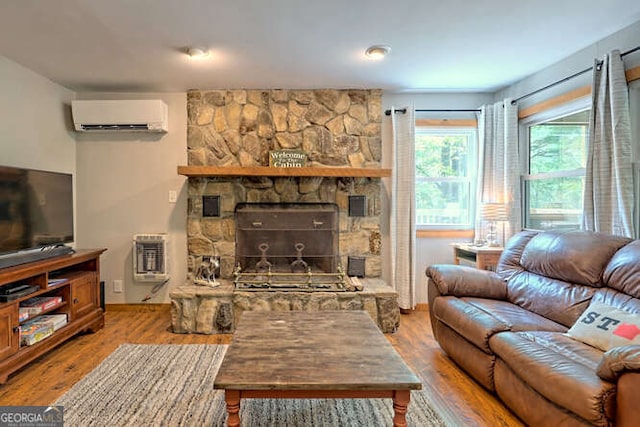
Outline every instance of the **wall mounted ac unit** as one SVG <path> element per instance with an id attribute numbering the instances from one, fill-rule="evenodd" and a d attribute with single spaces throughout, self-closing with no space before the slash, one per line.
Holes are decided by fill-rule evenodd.
<path id="1" fill-rule="evenodd" d="M 162 100 L 74 100 L 71 104 L 75 130 L 81 132 L 168 132 L 168 107 Z"/>
<path id="2" fill-rule="evenodd" d="M 135 234 L 133 244 L 133 266 L 134 278 L 136 281 L 157 282 L 165 281 L 169 279 L 168 238 L 167 234 Z"/>

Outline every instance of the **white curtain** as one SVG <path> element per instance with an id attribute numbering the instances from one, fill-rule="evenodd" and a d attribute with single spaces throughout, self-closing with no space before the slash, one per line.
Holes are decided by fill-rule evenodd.
<path id="1" fill-rule="evenodd" d="M 628 90 L 623 62 L 618 50 L 606 55 L 601 64 L 594 64 L 594 75 L 592 89 L 592 107 L 589 128 L 588 152 L 585 183 L 583 229 L 630 237 L 634 237 L 633 216 L 634 195 L 633 188 L 632 150 Z"/>
<path id="2" fill-rule="evenodd" d="M 479 144 L 478 157 L 478 179 L 475 239 L 483 239 L 486 234 L 484 223 L 480 215 L 480 206 L 484 203 L 498 203 L 507 205 L 508 221 L 498 225 L 499 234 L 498 239 L 502 245 L 512 235 L 522 229 L 521 210 L 520 162 L 518 140 L 518 125 L 517 106 L 512 104 L 511 99 L 505 99 L 504 101 L 482 106 L 478 119 L 478 140 Z"/>
<path id="3" fill-rule="evenodd" d="M 392 131 L 393 137 L 393 156 L 391 192 L 390 225 L 391 279 L 392 285 L 399 294 L 398 301 L 401 309 L 413 309 L 416 303 L 415 290 L 415 190 L 415 127 L 414 110 L 412 106 L 400 108 L 407 112 L 397 112 L 398 108 L 391 108 Z"/>

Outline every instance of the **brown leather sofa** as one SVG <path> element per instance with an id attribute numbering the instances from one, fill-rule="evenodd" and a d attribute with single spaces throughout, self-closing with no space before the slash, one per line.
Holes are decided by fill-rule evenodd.
<path id="1" fill-rule="evenodd" d="M 536 426 L 574 426 L 585 425 L 608 426 L 640 426 L 640 345 L 615 346 L 606 352 L 567 335 L 567 331 L 575 324 L 592 301 L 606 304 L 640 316 L 640 241 L 597 233 L 577 231 L 563 232 L 538 232 L 523 231 L 510 239 L 501 257 L 495 273 L 458 265 L 434 265 L 427 268 L 430 315 L 435 338 L 450 358 L 484 387 L 493 392 L 525 423 Z"/>

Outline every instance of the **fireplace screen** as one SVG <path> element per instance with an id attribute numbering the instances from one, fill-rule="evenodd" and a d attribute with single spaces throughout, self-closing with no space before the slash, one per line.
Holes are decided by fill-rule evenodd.
<path id="1" fill-rule="evenodd" d="M 236 268 L 234 272 L 234 281 L 237 288 L 264 289 L 341 289 L 352 288 L 347 284 L 348 279 L 339 265 L 339 225 L 338 206 L 330 203 L 293 203 L 289 204 L 275 203 L 243 203 L 236 206 Z"/>
<path id="2" fill-rule="evenodd" d="M 337 272 L 339 255 L 338 250 L 339 241 L 338 220 L 338 207 L 334 204 L 306 203 L 293 204 L 244 203 L 236 206 L 236 264 L 243 272 L 264 273 L 270 271 L 274 273 L 333 273 Z"/>

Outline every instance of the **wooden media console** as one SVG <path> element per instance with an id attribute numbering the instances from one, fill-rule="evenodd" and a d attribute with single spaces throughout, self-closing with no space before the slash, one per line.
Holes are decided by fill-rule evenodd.
<path id="1" fill-rule="evenodd" d="M 106 249 L 79 250 L 75 253 L 0 269 L 0 287 L 21 286 L 25 285 L 32 290 L 30 294 L 4 298 L 9 300 L 0 303 L 0 383 L 5 383 L 9 375 L 60 344 L 82 332 L 88 331 L 95 332 L 104 326 L 104 312 L 100 305 L 99 268 L 99 257 Z M 26 330 L 25 323 L 45 314 L 54 314 L 66 316 L 67 323 L 53 331 L 45 332 L 46 337 L 29 345 L 21 343 L 21 327 Z M 54 297 L 49 299 L 57 301 L 50 307 L 45 307 L 41 312 L 20 319 L 20 304 L 35 297 Z"/>

